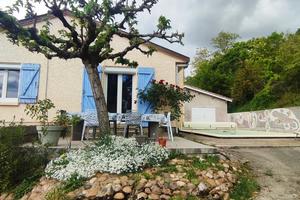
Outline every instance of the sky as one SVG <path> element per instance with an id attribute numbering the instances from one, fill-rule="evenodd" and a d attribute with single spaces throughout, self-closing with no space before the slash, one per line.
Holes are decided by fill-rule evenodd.
<path id="1" fill-rule="evenodd" d="M 184 41 L 184 46 L 176 44 L 168 44 L 167 42 L 155 40 L 155 42 L 166 47 L 188 56 L 192 59 L 196 52 L 197 48 L 211 48 L 211 38 L 215 37 L 220 31 L 236 33 L 240 35 L 240 40 L 246 40 L 255 37 L 268 35 L 275 31 L 287 33 L 296 31 L 300 26 L 300 0 L 160 0 L 153 8 L 151 14 L 145 13 L 139 15 L 139 25 L 140 31 L 145 33 L 152 32 L 155 28 L 159 16 L 163 15 L 170 19 L 173 30 L 185 33 Z M 11 4 L 14 0 L 0 0 L 0 9 Z M 46 10 L 38 5 L 39 14 L 43 14 Z"/>

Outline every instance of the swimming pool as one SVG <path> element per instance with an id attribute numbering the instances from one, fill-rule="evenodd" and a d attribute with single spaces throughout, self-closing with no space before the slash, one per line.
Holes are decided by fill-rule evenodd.
<path id="1" fill-rule="evenodd" d="M 264 131 L 253 130 L 239 129 L 230 129 L 226 130 L 218 129 L 187 129 L 183 128 L 185 129 L 181 129 L 181 131 L 186 132 L 202 135 L 206 136 L 222 138 L 295 138 L 296 134 L 292 132 L 282 132 L 268 131 L 270 132 Z"/>

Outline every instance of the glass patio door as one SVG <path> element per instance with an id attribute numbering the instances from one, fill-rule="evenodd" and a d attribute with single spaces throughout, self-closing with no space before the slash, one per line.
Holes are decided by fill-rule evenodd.
<path id="1" fill-rule="evenodd" d="M 132 75 L 124 74 L 108 74 L 107 81 L 107 104 L 108 112 L 117 113 L 125 113 L 132 110 Z"/>

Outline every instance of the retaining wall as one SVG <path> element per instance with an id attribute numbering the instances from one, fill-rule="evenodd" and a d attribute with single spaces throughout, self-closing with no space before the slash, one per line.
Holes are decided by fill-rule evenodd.
<path id="1" fill-rule="evenodd" d="M 289 108 L 280 108 L 264 110 L 254 111 L 249 112 L 229 113 L 228 116 L 229 120 L 236 123 L 238 128 L 244 128 L 256 130 L 289 132 L 300 131 L 300 107 L 291 107 Z"/>

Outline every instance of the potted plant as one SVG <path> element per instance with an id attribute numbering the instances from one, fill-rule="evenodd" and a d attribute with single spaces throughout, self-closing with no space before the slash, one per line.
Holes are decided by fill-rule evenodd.
<path id="1" fill-rule="evenodd" d="M 59 138 L 62 132 L 67 127 L 63 126 L 67 123 L 63 122 L 65 120 L 65 116 L 61 116 L 61 114 L 60 114 L 56 116 L 54 121 L 49 123 L 49 119 L 48 114 L 49 110 L 55 108 L 55 107 L 51 100 L 49 99 L 45 99 L 43 100 L 39 100 L 36 104 L 32 104 L 32 105 L 28 104 L 25 109 L 25 113 L 31 117 L 33 119 L 37 119 L 40 123 L 40 125 L 36 126 L 37 131 L 38 133 L 38 137 L 40 141 L 43 145 L 52 145 L 56 146 L 58 143 Z"/>
<path id="2" fill-rule="evenodd" d="M 161 147 L 166 147 L 167 142 L 167 138 L 165 137 L 158 137 L 158 142 Z"/>

